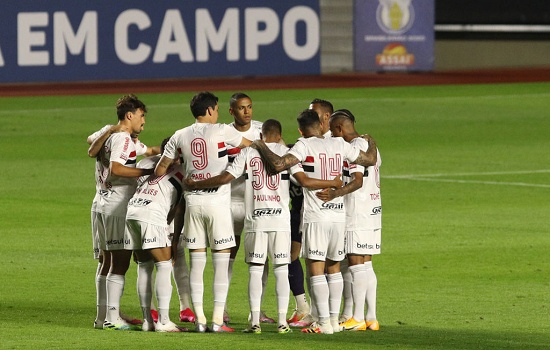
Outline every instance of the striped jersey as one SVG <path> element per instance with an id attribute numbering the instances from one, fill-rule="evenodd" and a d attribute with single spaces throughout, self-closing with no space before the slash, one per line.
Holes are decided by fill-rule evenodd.
<path id="1" fill-rule="evenodd" d="M 381 228 L 381 216 L 382 214 L 379 169 L 382 163 L 380 155 L 377 150 L 377 160 L 376 164 L 365 169 L 365 167 L 345 161 L 343 171 L 342 179 L 345 185 L 351 181 L 351 175 L 357 172 L 356 176 L 363 176 L 363 183 L 362 187 L 355 191 L 344 196 L 344 202 L 346 213 L 346 231 L 358 231 L 368 229 L 377 229 Z M 361 137 L 357 137 L 350 142 L 351 145 L 355 146 L 364 151 L 368 151 L 369 143 Z"/>
<path id="2" fill-rule="evenodd" d="M 343 138 L 328 138 L 310 137 L 308 138 L 300 138 L 289 152 L 297 158 L 301 163 L 303 170 L 308 177 L 323 180 L 332 180 L 342 173 L 343 161 L 355 161 L 359 155 L 360 150 L 346 142 Z M 303 223 L 318 222 L 345 222 L 345 216 L 343 197 L 338 197 L 326 203 L 317 198 L 315 194 L 318 190 L 311 190 L 303 188 L 304 197 L 303 212 Z M 292 175 L 298 171 L 291 170 Z"/>
<path id="3" fill-rule="evenodd" d="M 225 124 L 196 123 L 175 132 L 166 145 L 163 155 L 171 159 L 179 158 L 184 168 L 184 175 L 196 181 L 207 179 L 217 175 L 226 169 L 228 162 L 228 146 L 237 147 L 242 143 L 242 135 L 235 129 Z M 218 187 L 184 192 L 187 206 L 204 204 L 210 196 L 210 205 L 221 204 L 229 205 L 231 184 L 227 184 Z"/>
<path id="4" fill-rule="evenodd" d="M 289 174 L 286 170 L 274 175 L 268 175 L 265 170 L 263 162 L 258 151 L 249 147 L 247 147 L 240 152 L 232 164 L 228 167 L 227 171 L 237 179 L 243 174 L 245 181 L 244 191 L 245 214 L 244 230 L 247 232 L 258 231 L 285 231 L 290 232 L 289 187 Z M 271 151 L 279 155 L 284 155 L 288 149 L 286 146 L 276 143 L 268 143 L 267 145 Z"/>

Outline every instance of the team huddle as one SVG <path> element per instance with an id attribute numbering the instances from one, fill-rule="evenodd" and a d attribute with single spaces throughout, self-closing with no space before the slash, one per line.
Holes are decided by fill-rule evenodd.
<path id="1" fill-rule="evenodd" d="M 248 297 L 250 309 L 248 327 L 242 332 L 260 334 L 262 323 L 278 323 L 278 333 L 290 333 L 293 327 L 301 327 L 301 332 L 330 334 L 342 331 L 379 330 L 379 324 L 376 318 L 376 276 L 372 267 L 372 256 L 381 253 L 381 203 L 379 170 L 381 158 L 373 138 L 355 131 L 355 116 L 347 109 L 334 110 L 330 101 L 316 99 L 296 117 L 301 137 L 292 145 L 284 144 L 281 123 L 273 118 L 260 122 L 252 119 L 252 101 L 245 93 L 236 93 L 231 97 L 229 112 L 235 120 L 230 124 L 218 123 L 219 109 L 217 97 L 209 92 L 200 92 L 192 98 L 189 106 L 196 122 L 177 131 L 158 147 L 148 147 L 137 139 L 145 123 L 146 105 L 134 95 L 125 95 L 116 102 L 118 124 L 106 126 L 88 137 L 89 157 L 96 157 L 96 191 L 91 210 L 92 237 L 95 258 L 99 261 L 96 276 L 97 312 L 94 327 L 99 329 L 183 332 L 189 330 L 170 320 L 169 311 L 173 278 L 178 292 L 180 308 L 179 321 L 194 323 L 195 332 L 234 332 L 226 303 L 235 259 L 243 238 L 245 260 L 249 271 Z M 120 303 L 125 284 L 125 275 L 132 259 L 138 264 L 137 287 L 143 319 L 133 319 L 120 311 Z M 213 272 L 213 311 L 210 324 L 204 312 L 204 275 L 209 247 Z M 277 316 L 269 318 L 261 307 L 270 266 L 275 278 Z M 291 291 L 297 304 L 291 317 L 287 318 Z M 305 278 L 300 258 L 305 259 L 306 271 Z M 307 286 L 310 302 L 306 298 L 304 281 Z M 185 248 L 189 253 L 187 266 Z"/>

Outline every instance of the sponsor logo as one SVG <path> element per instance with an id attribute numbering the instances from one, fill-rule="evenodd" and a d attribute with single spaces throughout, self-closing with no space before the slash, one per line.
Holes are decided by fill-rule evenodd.
<path id="1" fill-rule="evenodd" d="M 370 215 L 376 215 L 381 214 L 382 210 L 382 207 L 380 206 L 376 207 L 375 206 L 372 210 L 372 214 Z"/>
<path id="2" fill-rule="evenodd" d="M 321 206 L 321 210 L 343 210 L 344 206 L 344 204 L 342 203 L 323 203 Z"/>
<path id="3" fill-rule="evenodd" d="M 141 198 L 132 198 L 128 203 L 129 206 L 146 206 L 148 205 L 153 201 L 151 200 Z"/>
<path id="4" fill-rule="evenodd" d="M 263 259 L 264 257 L 264 253 L 261 253 L 249 252 L 248 255 L 249 258 L 256 258 Z"/>
<path id="5" fill-rule="evenodd" d="M 274 253 L 274 258 L 277 259 L 284 259 L 289 257 L 289 254 L 285 253 L 276 253 L 275 255 Z"/>
<path id="6" fill-rule="evenodd" d="M 144 238 L 142 241 L 143 244 L 154 243 L 158 242 L 156 237 L 153 238 Z"/>
<path id="7" fill-rule="evenodd" d="M 124 242 L 124 240 L 122 239 L 117 240 L 113 239 L 108 241 L 107 240 L 106 245 L 110 246 L 108 245 L 116 245 L 123 244 Z"/>
<path id="8" fill-rule="evenodd" d="M 377 9 L 376 18 L 377 23 L 380 29 L 388 34 L 395 35 L 403 34 L 404 33 L 411 28 L 414 22 L 415 14 L 413 6 L 411 4 L 412 0 L 379 0 L 379 4 Z"/>
<path id="9" fill-rule="evenodd" d="M 376 244 L 374 245 L 366 243 L 362 244 L 360 243 L 356 243 L 357 248 L 360 249 L 370 249 L 368 250 L 376 249 L 380 249 L 380 244 Z"/>
<path id="10" fill-rule="evenodd" d="M 391 43 L 385 46 L 382 53 L 376 55 L 376 64 L 379 66 L 410 66 L 414 64 L 414 55 L 407 52 L 407 50 L 405 46 L 399 43 Z"/>
<path id="11" fill-rule="evenodd" d="M 325 252 L 317 250 L 308 249 L 308 255 L 311 256 L 316 256 L 325 257 Z"/>
<path id="12" fill-rule="evenodd" d="M 234 236 L 230 236 L 229 238 L 222 238 L 218 240 L 215 240 L 214 238 L 214 243 L 217 245 L 233 242 L 234 240 Z"/>
<path id="13" fill-rule="evenodd" d="M 187 243 L 194 244 L 196 242 L 196 238 L 192 238 L 192 239 L 185 237 L 184 238 L 185 242 Z"/>
<path id="14" fill-rule="evenodd" d="M 273 216 L 277 216 L 281 215 L 282 211 L 282 209 L 280 208 L 263 208 L 261 209 L 255 209 L 252 216 L 253 218 L 258 217 Z"/>

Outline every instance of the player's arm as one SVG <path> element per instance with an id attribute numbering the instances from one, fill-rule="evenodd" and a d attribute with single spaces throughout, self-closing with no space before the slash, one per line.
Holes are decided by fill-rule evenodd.
<path id="1" fill-rule="evenodd" d="M 241 143 L 238 147 L 238 148 L 242 148 L 240 149 L 250 146 L 252 143 L 252 141 L 248 139 L 243 137 Z"/>
<path id="2" fill-rule="evenodd" d="M 205 189 L 208 188 L 217 187 L 229 183 L 236 178 L 230 173 L 225 171 L 218 175 L 205 180 L 195 181 L 187 177 L 184 181 L 185 186 L 187 190 Z"/>
<path id="3" fill-rule="evenodd" d="M 377 160 L 377 149 L 375 140 L 369 135 L 365 134 L 365 135 L 360 136 L 365 139 L 369 144 L 368 150 L 365 152 L 361 150 L 359 156 L 352 163 L 358 164 L 367 167 L 375 165 Z"/>
<path id="4" fill-rule="evenodd" d="M 251 145 L 251 147 L 255 148 L 260 154 L 264 163 L 265 168 L 270 175 L 278 173 L 291 167 L 299 163 L 299 160 L 293 155 L 288 153 L 282 156 L 279 156 L 270 150 L 267 146 L 263 140 L 255 140 Z"/>
<path id="5" fill-rule="evenodd" d="M 103 146 L 106 140 L 114 133 L 122 131 L 122 125 L 118 124 L 117 125 L 113 125 L 108 129 L 96 138 L 94 139 L 91 135 L 87 137 L 87 142 L 90 146 L 88 150 L 88 157 L 95 158 L 98 154 Z"/>
<path id="6" fill-rule="evenodd" d="M 160 154 L 161 153 L 160 146 L 155 146 L 151 147 L 147 147 L 147 149 L 145 153 L 144 154 L 145 157 L 147 157 Z"/>
<path id="7" fill-rule="evenodd" d="M 352 179 L 349 183 L 342 187 L 334 188 L 328 188 L 316 193 L 317 197 L 325 202 L 330 201 L 335 198 L 341 196 L 351 193 L 362 187 L 363 183 L 363 176 L 361 172 L 355 172 L 350 175 Z"/>
<path id="8" fill-rule="evenodd" d="M 339 175 L 332 180 L 323 180 L 311 178 L 307 176 L 304 172 L 298 172 L 293 175 L 297 182 L 303 187 L 312 190 L 334 188 L 338 188 L 342 186 L 341 176 Z"/>
<path id="9" fill-rule="evenodd" d="M 138 177 L 153 174 L 153 168 L 143 169 L 145 168 L 138 168 L 128 167 L 120 163 L 111 161 L 110 163 L 111 173 L 114 175 L 122 177 Z"/>
<path id="10" fill-rule="evenodd" d="M 185 204 L 185 200 L 183 194 L 174 208 L 173 212 L 174 218 L 174 231 L 172 237 L 172 243 L 171 247 L 172 257 L 172 263 L 174 264 L 177 258 L 177 250 L 180 237 L 184 224 Z"/>
<path id="11" fill-rule="evenodd" d="M 160 160 L 157 164 L 154 170 L 155 177 L 156 176 L 161 176 L 166 174 L 170 166 L 174 161 L 175 160 L 163 155 Z"/>

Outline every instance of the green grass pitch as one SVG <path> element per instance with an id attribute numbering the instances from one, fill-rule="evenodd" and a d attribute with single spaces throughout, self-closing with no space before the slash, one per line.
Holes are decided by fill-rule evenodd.
<path id="1" fill-rule="evenodd" d="M 348 108 L 356 115 L 358 131 L 375 136 L 383 159 L 381 171 L 383 209 L 383 254 L 373 260 L 378 279 L 378 316 L 382 329 L 378 332 L 350 332 L 331 335 L 277 334 L 275 326 L 264 326 L 262 335 L 242 334 L 248 316 L 247 269 L 240 251 L 228 299 L 236 334 L 159 334 L 94 330 L 95 302 L 94 276 L 96 265 L 91 256 L 89 213 L 94 190 L 94 161 L 86 156 L 86 136 L 108 123 L 116 123 L 114 104 L 119 95 L 0 98 L 0 138 L 2 167 L 0 186 L 0 256 L 2 261 L 0 291 L 0 349 L 152 349 L 198 348 L 229 349 L 550 349 L 550 237 L 549 233 L 550 193 L 550 83 L 525 84 L 461 85 L 419 87 L 248 91 L 254 103 L 255 120 L 280 119 L 287 142 L 299 137 L 295 117 L 314 97 L 329 99 L 336 108 Z M 138 94 L 150 109 L 141 138 L 147 145 L 156 145 L 176 130 L 193 122 L 188 106 L 192 93 Z M 135 288 L 135 263 L 129 270 L 121 309 L 135 316 L 141 315 Z M 271 316 L 276 314 L 273 279 L 271 275 L 263 306 Z M 231 122 L 227 111 L 230 92 L 215 92 L 220 98 L 220 122 Z M 211 284 L 205 290 L 205 312 L 211 315 Z M 171 318 L 176 319 L 178 305 L 174 287 Z M 207 269 L 205 281 L 211 283 L 211 270 Z"/>

